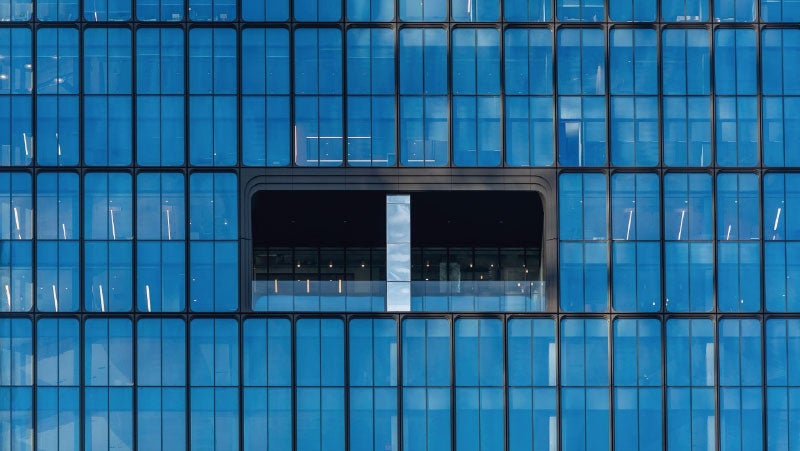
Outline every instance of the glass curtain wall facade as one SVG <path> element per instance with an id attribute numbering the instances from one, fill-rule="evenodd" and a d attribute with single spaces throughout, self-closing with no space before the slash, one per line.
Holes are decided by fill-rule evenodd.
<path id="1" fill-rule="evenodd" d="M 800 70 L 800 1 L 788 0 L 0 0 L 0 450 L 204 449 L 476 451 L 519 450 L 794 450 L 800 446 L 800 162 L 800 84 L 792 81 Z M 256 312 L 248 291 L 249 199 L 243 193 L 253 173 L 289 179 L 353 173 L 472 173 L 535 174 L 554 181 L 543 202 L 555 216 L 556 251 L 543 255 L 555 270 L 545 311 L 512 313 L 491 308 L 433 312 L 347 312 L 337 305 L 320 312 Z"/>

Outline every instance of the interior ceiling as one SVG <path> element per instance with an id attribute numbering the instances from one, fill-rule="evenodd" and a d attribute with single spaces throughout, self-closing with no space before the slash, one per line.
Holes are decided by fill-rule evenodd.
<path id="1" fill-rule="evenodd" d="M 252 202 L 253 238 L 255 247 L 385 247 L 385 192 L 377 191 L 261 191 L 254 196 Z M 412 247 L 541 247 L 544 208 L 538 193 L 525 191 L 437 191 L 412 193 Z"/>

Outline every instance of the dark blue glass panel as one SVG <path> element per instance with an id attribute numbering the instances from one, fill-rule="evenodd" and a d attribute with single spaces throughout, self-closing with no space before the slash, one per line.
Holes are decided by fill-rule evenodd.
<path id="1" fill-rule="evenodd" d="M 136 19 L 143 21 L 178 21 L 182 20 L 185 6 L 183 0 L 136 0 Z"/>
<path id="2" fill-rule="evenodd" d="M 590 174 L 566 173 L 559 176 L 559 226 L 561 240 L 605 240 L 607 236 L 607 223 L 606 219 L 608 199 L 607 195 L 606 178 L 603 174 Z"/>
<path id="3" fill-rule="evenodd" d="M 717 175 L 717 238 L 722 241 L 735 241 L 756 240 L 760 237 L 759 223 L 760 219 L 759 208 L 759 180 L 755 174 L 733 174 L 727 173 Z"/>
<path id="4" fill-rule="evenodd" d="M 500 117 L 500 98 L 495 96 L 454 96 L 452 101 L 453 115 L 453 163 L 458 166 L 497 166 L 501 164 L 500 145 L 501 138 Z"/>
<path id="5" fill-rule="evenodd" d="M 456 386 L 503 386 L 502 364 L 503 360 L 502 337 L 503 332 L 501 323 L 497 320 L 483 319 L 458 319 L 455 325 L 455 358 L 456 362 L 455 375 Z"/>
<path id="6" fill-rule="evenodd" d="M 348 101 L 348 133 L 347 142 L 348 164 L 352 166 L 393 166 L 396 161 L 395 107 L 394 96 L 349 96 Z"/>
<path id="7" fill-rule="evenodd" d="M 601 95 L 605 93 L 605 60 L 604 56 L 605 36 L 601 29 L 574 29 L 566 28 L 558 30 L 557 37 L 558 73 L 558 93 L 564 95 Z"/>
<path id="8" fill-rule="evenodd" d="M 234 166 L 237 161 L 238 136 L 237 129 L 237 100 L 235 96 L 189 96 L 189 159 L 191 164 L 202 166 Z"/>
<path id="9" fill-rule="evenodd" d="M 84 20 L 89 21 L 101 22 L 110 21 L 123 21 L 131 19 L 131 0 L 89 0 L 83 2 L 83 12 Z"/>
<path id="10" fill-rule="evenodd" d="M 766 95 L 800 95 L 800 86 L 792 81 L 794 76 L 800 68 L 800 30 L 794 29 L 764 29 L 761 36 L 762 84 L 762 92 Z"/>
<path id="11" fill-rule="evenodd" d="M 347 31 L 347 88 L 349 94 L 394 94 L 395 90 L 395 55 L 394 32 L 389 28 L 352 28 Z"/>
<path id="12" fill-rule="evenodd" d="M 292 132 L 295 150 L 295 164 L 299 166 L 338 166 L 342 164 L 343 156 L 343 137 L 342 96 L 295 96 L 295 124 Z"/>
<path id="13" fill-rule="evenodd" d="M 761 115 L 762 129 L 761 143 L 763 150 L 763 164 L 773 166 L 800 166 L 800 155 L 791 151 L 791 143 L 796 142 L 800 139 L 800 98 L 794 97 L 763 97 Z"/>
<path id="14" fill-rule="evenodd" d="M 211 21 L 227 22 L 236 20 L 236 0 L 188 0 L 189 19 L 193 21 L 200 21 L 198 22 Z"/>
<path id="15" fill-rule="evenodd" d="M 408 319 L 403 321 L 402 330 L 403 350 L 403 384 L 407 386 L 448 386 L 450 382 L 450 330 L 449 321 L 442 319 Z"/>
<path id="16" fill-rule="evenodd" d="M 295 366 L 297 371 L 296 382 L 298 386 L 335 387 L 344 385 L 344 326 L 342 320 L 332 319 L 301 319 L 296 323 L 295 340 L 297 349 L 303 349 L 303 353 L 297 353 Z"/>
<path id="17" fill-rule="evenodd" d="M 189 33 L 189 93 L 194 94 L 235 94 L 237 83 L 236 59 L 237 37 L 235 30 L 226 28 L 192 28 Z"/>
<path id="18" fill-rule="evenodd" d="M 297 388 L 296 393 L 296 407 L 297 415 L 296 424 L 297 450 L 318 450 L 345 451 L 345 411 L 344 388 L 338 388 Z"/>
<path id="19" fill-rule="evenodd" d="M 242 19 L 246 21 L 255 21 L 259 22 L 268 21 L 286 21 L 289 17 L 289 0 L 243 0 L 241 3 L 241 9 Z"/>
<path id="20" fill-rule="evenodd" d="M 295 20 L 299 21 L 316 22 L 338 21 L 341 17 L 342 9 L 342 0 L 293 0 L 293 8 Z"/>
<path id="21" fill-rule="evenodd" d="M 714 35 L 715 93 L 726 95 L 752 95 L 757 93 L 756 36 L 753 30 L 740 29 L 717 29 Z"/>
<path id="22" fill-rule="evenodd" d="M 553 94 L 553 65 L 552 32 L 546 29 L 524 29 L 510 28 L 505 31 L 504 44 L 505 79 L 505 93 L 509 95 L 514 94 L 528 94 L 532 95 Z"/>
<path id="23" fill-rule="evenodd" d="M 717 97 L 715 106 L 716 126 L 716 146 L 717 164 L 723 166 L 752 166 L 757 164 L 758 158 L 758 111 L 757 99 L 753 96 L 746 97 Z"/>
<path id="24" fill-rule="evenodd" d="M 402 28 L 399 34 L 399 84 L 400 94 L 446 94 L 448 85 L 447 80 L 447 35 L 445 30 L 437 28 Z"/>
<path id="25" fill-rule="evenodd" d="M 400 96 L 400 163 L 405 166 L 443 166 L 447 164 L 449 159 L 448 152 L 449 134 L 447 96 Z"/>
<path id="26" fill-rule="evenodd" d="M 296 55 L 304 55 L 304 58 L 296 58 L 294 62 L 294 89 L 296 94 L 342 94 L 342 33 L 337 29 L 322 29 L 302 28 L 296 30 L 294 34 L 294 50 Z"/>

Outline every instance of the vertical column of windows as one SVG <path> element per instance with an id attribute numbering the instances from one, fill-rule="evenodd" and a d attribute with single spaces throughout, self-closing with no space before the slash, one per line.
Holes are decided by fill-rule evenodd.
<path id="1" fill-rule="evenodd" d="M 80 363 L 81 351 L 80 328 L 78 320 L 74 318 L 42 318 L 37 320 L 36 329 L 36 431 L 37 449 L 65 451 L 79 449 L 81 430 Z"/>
<path id="2" fill-rule="evenodd" d="M 177 166 L 185 163 L 185 138 L 184 35 L 183 31 L 176 28 L 139 28 L 136 35 L 136 160 L 139 165 L 150 166 Z"/>
<path id="3" fill-rule="evenodd" d="M 536 451 L 549 451 L 552 445 L 558 443 L 557 416 L 557 391 L 556 387 L 557 375 L 556 323 L 550 319 L 513 318 L 507 322 L 507 365 L 508 403 L 507 408 L 509 449 L 530 449 Z"/>
<path id="4" fill-rule="evenodd" d="M 84 323 L 84 382 L 84 439 L 85 447 L 91 449 L 133 449 L 133 372 L 132 327 L 131 320 L 124 318 L 107 319 L 103 318 L 89 318 Z"/>
<path id="5" fill-rule="evenodd" d="M 455 323 L 455 371 L 456 443 L 458 451 L 485 451 L 502 449 L 504 441 L 504 379 L 502 370 L 504 361 L 503 342 L 503 326 L 501 320 L 488 318 L 478 319 L 458 318 Z"/>
<path id="6" fill-rule="evenodd" d="M 349 324 L 349 403 L 350 433 L 349 449 L 356 451 L 382 450 L 391 451 L 399 451 L 397 394 L 398 355 L 396 322 L 392 319 L 352 319 Z"/>
<path id="7" fill-rule="evenodd" d="M 80 120 L 78 95 L 80 83 L 80 62 L 78 56 L 79 33 L 77 28 L 39 28 L 36 33 L 36 123 L 35 136 L 36 162 L 43 166 L 70 166 L 77 165 L 79 161 L 79 140 Z M 37 11 L 42 12 L 42 5 L 38 5 Z"/>
<path id="8" fill-rule="evenodd" d="M 230 28 L 191 28 L 189 34 L 189 163 L 198 166 L 235 166 L 238 160 L 237 101 L 237 32 Z"/>
<path id="9" fill-rule="evenodd" d="M 505 30 L 504 45 L 505 85 L 505 163 L 510 166 L 552 166 L 554 157 L 553 94 L 553 55 L 552 46 L 553 32 L 547 29 L 522 29 L 510 28 Z"/>
<path id="10" fill-rule="evenodd" d="M 445 319 L 420 319 L 404 319 L 402 326 L 403 371 L 402 416 L 403 449 L 410 451 L 435 451 L 452 449 L 451 436 L 446 431 L 451 431 L 451 375 L 451 360 L 450 323 Z"/>
<path id="11" fill-rule="evenodd" d="M 713 236 L 713 210 L 711 177 L 704 173 L 668 173 L 664 178 L 664 212 L 665 294 L 665 306 L 668 311 L 676 312 L 697 311 L 709 311 L 713 309 L 714 289 L 714 256 L 712 240 Z"/>
<path id="12" fill-rule="evenodd" d="M 657 319 L 618 319 L 613 322 L 614 342 L 613 348 L 614 374 L 614 449 L 658 450 L 662 449 L 663 438 L 662 389 L 663 384 L 661 363 L 662 359 L 661 322 Z"/>
<path id="13" fill-rule="evenodd" d="M 237 175 L 230 173 L 195 173 L 190 176 L 190 195 L 189 229 L 190 247 L 189 274 L 190 280 L 189 306 L 191 311 L 236 311 L 238 307 L 238 224 Z"/>
<path id="14" fill-rule="evenodd" d="M 33 218 L 31 176 L 27 173 L 0 173 L 0 291 L 0 312 L 27 311 L 31 309 L 33 304 L 33 289 L 32 260 Z"/>
<path id="15" fill-rule="evenodd" d="M 242 31 L 242 96 L 241 100 L 242 134 L 242 164 L 254 166 L 287 166 L 291 164 L 290 153 L 292 145 L 290 119 L 290 62 L 289 31 L 283 28 L 248 28 Z"/>
<path id="16" fill-rule="evenodd" d="M 33 336 L 31 319 L 25 318 L 1 318 L 0 323 L 0 438 L 0 447 L 11 450 L 24 449 L 32 449 L 33 441 L 33 408 L 32 404 L 33 366 Z"/>
<path id="17" fill-rule="evenodd" d="M 796 174 L 768 173 L 763 176 L 763 208 L 764 265 L 765 309 L 776 312 L 793 312 L 800 311 L 800 241 L 800 219 L 797 215 L 800 199 L 800 175 Z"/>
<path id="18" fill-rule="evenodd" d="M 499 166 L 501 162 L 501 144 L 500 59 L 499 31 L 495 29 L 455 28 L 452 32 L 451 39 L 452 71 L 453 163 L 457 166 Z"/>
<path id="19" fill-rule="evenodd" d="M 767 427 L 766 432 L 768 449 L 790 449 L 797 444 L 798 439 L 793 429 L 800 419 L 800 369 L 797 364 L 800 360 L 800 320 L 775 318 L 766 321 L 764 363 L 766 370 L 766 409 L 767 421 Z"/>
<path id="20" fill-rule="evenodd" d="M 392 166 L 396 165 L 395 64 L 395 32 L 389 28 L 352 28 L 347 31 L 347 150 L 348 166 Z"/>
<path id="21" fill-rule="evenodd" d="M 759 311 L 761 307 L 761 257 L 759 215 L 759 181 L 756 174 L 740 174 L 724 173 L 717 176 L 716 206 L 717 210 L 717 238 L 718 242 L 717 255 L 717 301 L 719 310 L 739 312 L 748 311 Z"/>
<path id="22" fill-rule="evenodd" d="M 660 233 L 661 213 L 659 179 L 658 174 L 636 173 L 614 173 L 611 178 L 612 258 L 613 266 L 613 275 L 612 286 L 613 306 L 616 311 L 629 311 L 653 312 L 661 310 L 661 250 Z"/>
<path id="23" fill-rule="evenodd" d="M 156 319 L 147 318 L 136 321 L 136 406 L 137 444 L 140 449 L 163 450 L 185 449 L 187 445 L 186 440 L 186 324 L 182 318 Z"/>
<path id="24" fill-rule="evenodd" d="M 559 270 L 560 303 L 561 309 L 568 311 L 605 311 L 608 307 L 608 267 L 607 218 L 608 199 L 605 174 L 593 174 L 563 173 L 559 178 L 559 229 L 560 233 Z"/>
<path id="25" fill-rule="evenodd" d="M 133 213 L 132 176 L 127 173 L 108 173 L 92 172 L 84 175 L 84 201 L 83 205 L 84 221 L 84 310 L 96 312 L 121 312 L 128 311 L 132 308 L 133 274 Z"/>
<path id="26" fill-rule="evenodd" d="M 128 28 L 89 28 L 84 31 L 83 76 L 83 140 L 84 162 L 91 166 L 119 166 L 130 165 L 132 161 L 132 116 L 131 91 L 132 87 L 131 36 Z"/>
<path id="27" fill-rule="evenodd" d="M 603 166 L 607 164 L 606 114 L 606 92 L 605 35 L 602 29 L 588 29 L 562 28 L 557 31 L 557 52 L 558 68 L 557 73 L 558 95 L 558 142 L 559 164 L 563 166 Z"/>
<path id="28" fill-rule="evenodd" d="M 758 162 L 758 103 L 755 95 L 757 91 L 756 36 L 754 30 L 744 29 L 717 29 L 714 36 L 715 76 L 715 151 L 717 164 L 723 166 L 755 166 Z"/>
<path id="29" fill-rule="evenodd" d="M 608 336 L 609 322 L 605 319 L 562 319 L 560 328 L 561 380 L 561 445 L 563 449 L 574 450 L 608 450 L 611 446 L 609 387 L 609 347 Z"/>
<path id="30" fill-rule="evenodd" d="M 137 310 L 144 312 L 181 311 L 185 309 L 186 256 L 184 175 L 179 173 L 139 173 L 137 177 L 137 263 L 136 274 Z"/>
<path id="31" fill-rule="evenodd" d="M 720 448 L 737 450 L 758 449 L 763 447 L 762 368 L 762 357 L 761 322 L 757 319 L 743 319 L 724 318 L 718 322 L 719 361 L 719 382 Z"/>
<path id="32" fill-rule="evenodd" d="M 613 28 L 610 33 L 610 41 L 609 50 L 611 105 L 610 151 L 612 164 L 616 166 L 654 166 L 659 164 L 659 137 L 658 74 L 656 69 L 657 55 L 657 35 L 654 29 L 633 29 Z"/>
<path id="33" fill-rule="evenodd" d="M 0 166 L 23 166 L 31 164 L 33 158 L 32 111 L 32 98 L 33 82 L 31 36 L 30 30 L 26 28 L 5 28 L 0 31 Z"/>
<path id="34" fill-rule="evenodd" d="M 346 449 L 345 436 L 345 350 L 344 323 L 341 319 L 301 319 L 296 322 L 295 346 L 298 351 L 295 355 L 296 379 L 296 448 L 301 451 L 325 449 L 334 451 Z"/>
<path id="35" fill-rule="evenodd" d="M 402 28 L 399 34 L 399 40 L 400 138 L 400 163 L 405 166 L 446 166 L 449 161 L 449 123 L 448 104 L 447 35 L 445 30 L 440 28 Z"/>
<path id="36" fill-rule="evenodd" d="M 711 161 L 711 131 L 710 78 L 709 31 L 702 29 L 688 29 L 668 28 L 662 31 L 661 45 L 663 129 L 663 152 L 664 164 L 672 166 L 708 166 Z"/>
<path id="37" fill-rule="evenodd" d="M 675 451 L 689 449 L 714 449 L 717 443 L 716 426 L 715 391 L 716 376 L 715 365 L 715 341 L 714 326 L 711 319 L 669 319 L 666 324 L 666 361 L 667 387 L 666 392 L 667 428 L 665 432 L 667 436 L 668 451 Z"/>
<path id="38" fill-rule="evenodd" d="M 294 31 L 294 63 L 295 123 L 292 131 L 294 144 L 295 164 L 299 166 L 341 166 L 343 158 L 343 121 L 342 94 L 343 90 L 342 69 L 342 32 L 337 28 L 301 28 Z"/>
<path id="39" fill-rule="evenodd" d="M 190 445 L 192 449 L 222 449 L 234 451 L 239 450 L 239 384 L 239 325 L 235 319 L 219 318 L 215 319 L 192 319 L 189 326 L 190 396 Z"/>
<path id="40" fill-rule="evenodd" d="M 792 29 L 763 29 L 761 33 L 761 81 L 762 103 L 761 141 L 763 148 L 763 164 L 771 166 L 800 166 L 800 154 L 794 151 L 793 144 L 800 140 L 800 85 L 793 82 L 793 77 L 800 69 L 800 30 Z"/>
<path id="41" fill-rule="evenodd" d="M 250 450 L 266 448 L 271 451 L 292 450 L 292 333 L 290 320 L 281 318 L 259 319 L 246 319 L 243 324 L 243 372 L 242 376 L 243 402 L 243 420 L 244 448 Z"/>
<path id="42" fill-rule="evenodd" d="M 36 306 L 39 312 L 63 312 L 76 311 L 80 309 L 80 204 L 79 174 L 72 172 L 41 172 L 37 175 L 36 206 L 36 281 Z"/>

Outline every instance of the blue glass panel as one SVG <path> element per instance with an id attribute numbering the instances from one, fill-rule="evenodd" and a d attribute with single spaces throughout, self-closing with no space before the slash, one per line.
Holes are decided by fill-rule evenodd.
<path id="1" fill-rule="evenodd" d="M 603 386 L 609 384 L 608 339 L 608 321 L 600 319 L 566 319 L 561 321 L 560 335 L 561 339 L 560 345 L 561 363 L 561 384 L 567 386 Z"/>
<path id="2" fill-rule="evenodd" d="M 294 34 L 294 48 L 295 54 L 307 56 L 303 58 L 295 58 L 294 77 L 295 84 L 294 89 L 296 94 L 342 94 L 342 33 L 337 29 L 322 29 L 302 28 L 296 30 Z"/>
<path id="3" fill-rule="evenodd" d="M 614 96 L 611 100 L 611 115 L 610 146 L 612 164 L 619 166 L 654 166 L 658 164 L 659 146 L 658 98 L 653 96 L 628 97 Z"/>
<path id="4" fill-rule="evenodd" d="M 448 85 L 447 80 L 447 35 L 445 30 L 437 28 L 402 28 L 399 34 L 399 88 L 401 94 L 446 94 Z"/>
<path id="5" fill-rule="evenodd" d="M 295 163 L 299 166 L 338 166 L 342 164 L 343 156 L 343 137 L 342 96 L 295 96 L 295 124 L 292 132 L 295 150 Z"/>
<path id="6" fill-rule="evenodd" d="M 325 0 L 293 0 L 294 12 L 295 20 L 300 21 L 317 22 L 336 21 L 340 20 L 342 11 L 342 0 L 336 0 L 331 1 Z"/>
<path id="7" fill-rule="evenodd" d="M 458 319 L 455 324 L 455 359 L 457 363 L 455 370 L 456 386 L 503 386 L 502 366 L 503 359 L 502 338 L 502 325 L 498 320 L 482 319 Z"/>
<path id="8" fill-rule="evenodd" d="M 614 449 L 621 451 L 653 451 L 662 450 L 663 424 L 661 390 L 657 388 L 616 388 L 614 392 Z"/>
<path id="9" fill-rule="evenodd" d="M 242 19 L 246 21 L 286 21 L 289 16 L 289 0 L 243 0 L 241 3 L 241 9 Z"/>
<path id="10" fill-rule="evenodd" d="M 393 386 L 397 384 L 397 365 L 395 349 L 397 345 L 396 328 L 395 321 L 390 319 L 355 319 L 350 321 L 349 328 L 349 383 L 353 386 Z"/>
<path id="11" fill-rule="evenodd" d="M 737 240 L 741 241 L 758 239 L 760 234 L 759 227 L 759 182 L 756 174 L 734 174 L 726 173 L 717 175 L 717 238 L 724 241 Z"/>
<path id="12" fill-rule="evenodd" d="M 447 20 L 447 2 L 443 1 L 427 2 L 420 2 L 416 0 L 398 0 L 399 6 L 399 19 L 405 21 L 443 21 Z"/>
<path id="13" fill-rule="evenodd" d="M 609 394 L 608 389 L 564 388 L 561 392 L 561 449 L 572 451 L 601 451 L 610 449 L 610 417 Z"/>
<path id="14" fill-rule="evenodd" d="M 566 0 L 556 0 L 556 14 L 559 19 L 563 21 L 599 22 L 605 20 L 604 2 L 595 0 L 581 0 L 577 2 Z"/>
<path id="15" fill-rule="evenodd" d="M 395 105 L 394 96 L 349 96 L 348 101 L 348 135 L 347 142 L 348 164 L 352 166 L 394 166 L 396 159 Z"/>
<path id="16" fill-rule="evenodd" d="M 732 2 L 728 1 L 714 0 L 714 10 L 715 22 L 746 22 L 755 21 L 757 0 L 737 0 Z"/>
<path id="17" fill-rule="evenodd" d="M 296 424 L 297 450 L 322 450 L 343 451 L 345 447 L 345 405 L 343 388 L 297 388 L 296 405 L 297 415 Z"/>
<path id="18" fill-rule="evenodd" d="M 263 29 L 259 28 L 249 28 L 242 31 L 242 94 L 289 94 L 289 33 L 286 29 L 280 28 Z"/>
<path id="19" fill-rule="evenodd" d="M 2 318 L 0 322 L 0 386 L 29 386 L 33 384 L 33 336 L 31 320 L 24 318 Z"/>
<path id="20" fill-rule="evenodd" d="M 601 95 L 605 93 L 605 61 L 604 57 L 605 35 L 601 29 L 577 29 L 566 28 L 558 30 L 557 36 L 558 68 L 558 94 L 581 95 Z"/>
<path id="21" fill-rule="evenodd" d="M 355 451 L 363 451 L 378 450 L 395 451 L 399 450 L 397 432 L 397 389 L 350 388 L 350 436 L 349 449 Z"/>
<path id="22" fill-rule="evenodd" d="M 655 319 L 616 319 L 613 326 L 614 334 L 614 385 L 619 386 L 658 386 L 662 385 L 661 370 L 661 322 Z"/>
<path id="23" fill-rule="evenodd" d="M 530 449 L 534 451 L 549 451 L 554 443 L 558 440 L 558 430 L 553 426 L 557 420 L 556 413 L 556 390 L 552 388 L 510 388 L 508 392 L 508 435 L 509 449 Z"/>
<path id="24" fill-rule="evenodd" d="M 217 21 L 226 22 L 236 20 L 236 2 L 233 0 L 188 0 L 189 19 L 195 21 Z"/>
<path id="25" fill-rule="evenodd" d="M 20 166 L 29 165 L 33 159 L 32 110 L 31 96 L 13 95 L 0 95 L 0 166 Z"/>
<path id="26" fill-rule="evenodd" d="M 666 324 L 667 382 L 670 387 L 683 386 L 713 386 L 715 382 L 715 370 L 714 327 L 709 319 L 669 319 Z"/>
<path id="27" fill-rule="evenodd" d="M 609 6 L 609 18 L 613 21 L 622 21 L 651 22 L 656 20 L 657 16 L 657 3 L 651 0 L 611 0 Z"/>
<path id="28" fill-rule="evenodd" d="M 222 449 L 234 451 L 239 450 L 239 390 L 235 388 L 228 388 L 192 387 L 190 391 L 190 441 L 191 449 Z"/>
<path id="29" fill-rule="evenodd" d="M 708 17 L 709 2 L 706 0 L 666 0 L 661 2 L 661 12 L 662 20 L 673 22 L 693 22 L 706 21 Z"/>
<path id="30" fill-rule="evenodd" d="M 447 96 L 400 96 L 400 163 L 405 166 L 443 166 L 447 164 L 449 159 L 448 141 L 449 143 L 448 113 Z"/>
<path id="31" fill-rule="evenodd" d="M 565 97 L 558 98 L 558 143 L 559 163 L 564 166 L 601 166 L 606 164 L 606 103 L 604 97 Z"/>
<path id="32" fill-rule="evenodd" d="M 141 387 L 137 389 L 136 395 L 137 403 L 136 416 L 137 426 L 137 445 L 149 449 L 167 451 L 173 449 L 183 449 L 187 447 L 186 440 L 186 393 L 184 388 Z"/>
<path id="33" fill-rule="evenodd" d="M 183 0 L 136 0 L 136 19 L 143 21 L 179 21 L 183 19 L 183 14 L 185 6 Z"/>
<path id="34" fill-rule="evenodd" d="M 497 166 L 501 163 L 500 148 L 501 135 L 500 120 L 500 98 L 493 96 L 454 96 L 452 101 L 453 115 L 453 163 L 458 166 Z"/>
<path id="35" fill-rule="evenodd" d="M 78 322 L 75 318 L 41 318 L 37 322 L 36 348 L 35 352 L 36 360 L 36 383 L 40 386 L 80 386 L 80 334 Z"/>
<path id="36" fill-rule="evenodd" d="M 84 160 L 87 165 L 98 166 L 122 166 L 131 164 L 132 154 L 132 110 L 131 97 L 127 95 L 119 96 L 111 96 L 98 95 L 84 97 L 83 127 L 84 131 Z"/>
<path id="37" fill-rule="evenodd" d="M 794 0 L 761 0 L 760 5 L 761 18 L 763 21 L 776 22 L 780 22 L 784 21 L 789 22 L 795 22 L 800 20 L 800 3 Z"/>
<path id="38" fill-rule="evenodd" d="M 513 386 L 555 386 L 556 372 L 555 323 L 551 320 L 514 318 L 508 322 L 507 342 L 508 354 L 515 357 L 508 360 L 508 385 Z"/>
<path id="39" fill-rule="evenodd" d="M 186 384 L 186 331 L 184 319 L 172 318 L 170 319 L 140 319 L 136 324 L 137 339 L 136 346 L 136 381 L 138 386 L 182 386 Z"/>
<path id="40" fill-rule="evenodd" d="M 794 97 L 764 97 L 762 103 L 761 122 L 762 120 L 761 141 L 763 149 L 763 164 L 773 166 L 800 166 L 800 155 L 790 150 L 792 143 L 800 139 L 800 98 Z"/>
<path id="41" fill-rule="evenodd" d="M 451 449 L 451 443 L 450 434 L 440 432 L 451 430 L 450 393 L 450 388 L 403 388 L 403 449 L 411 451 L 422 451 L 445 450 Z"/>
<path id="42" fill-rule="evenodd" d="M 26 21 L 30 19 L 32 15 L 32 2 L 29 0 L 7 0 L 0 4 L 0 21 L 6 22 L 11 21 Z"/>
<path id="43" fill-rule="evenodd" d="M 450 330 L 449 321 L 442 319 L 408 319 L 403 321 L 402 327 L 403 353 L 403 384 L 407 386 L 448 386 L 450 379 Z"/>
<path id="44" fill-rule="evenodd" d="M 344 382 L 344 326 L 342 321 L 337 319 L 301 319 L 296 324 L 296 347 L 305 351 L 296 355 L 297 386 L 342 386 Z"/>
<path id="45" fill-rule="evenodd" d="M 506 21 L 523 22 L 541 22 L 550 20 L 552 15 L 552 9 L 550 1 L 536 0 L 505 0 L 503 3 L 504 17 Z"/>
<path id="46" fill-rule="evenodd" d="M 133 378 L 132 326 L 129 319 L 116 318 L 112 319 L 91 318 L 86 320 L 84 324 L 84 385 L 89 386 L 131 386 Z"/>
<path id="47" fill-rule="evenodd" d="M 190 323 L 189 333 L 190 345 L 190 384 L 196 386 L 237 386 L 239 381 L 238 322 L 232 319 L 193 319 Z"/>
<path id="48" fill-rule="evenodd" d="M 238 239 L 237 203 L 237 175 L 230 173 L 193 173 L 190 177 L 190 186 L 189 205 L 190 209 L 189 226 L 190 239 L 197 240 L 233 240 Z"/>
<path id="49" fill-rule="evenodd" d="M 714 35 L 715 93 L 726 95 L 751 95 L 756 94 L 757 88 L 756 42 L 756 36 L 753 30 L 739 29 L 717 29 Z"/>
<path id="50" fill-rule="evenodd" d="M 395 4 L 393 0 L 347 0 L 346 4 L 347 12 L 347 17 L 350 21 L 363 22 L 382 22 L 391 21 L 394 17 Z"/>
<path id="51" fill-rule="evenodd" d="M 505 31 L 504 44 L 505 79 L 505 94 L 552 94 L 553 88 L 553 65 L 552 32 L 546 29 L 526 29 L 510 28 Z"/>
<path id="52" fill-rule="evenodd" d="M 752 166 L 757 164 L 758 158 L 758 106 L 756 97 L 717 97 L 715 109 L 716 139 L 716 146 L 717 164 L 724 166 Z"/>
<path id="53" fill-rule="evenodd" d="M 654 29 L 631 29 L 613 28 L 610 33 L 609 41 L 610 81 L 610 89 L 612 94 L 657 94 L 657 73 L 656 69 L 657 55 L 657 35 Z"/>
<path id="54" fill-rule="evenodd" d="M 559 178 L 559 228 L 561 240 L 605 240 L 607 236 L 607 206 L 608 200 L 605 174 L 593 174 L 563 173 Z"/>
<path id="55" fill-rule="evenodd" d="M 662 32 L 662 63 L 663 93 L 671 95 L 702 95 L 710 93 L 710 69 L 711 65 L 709 45 L 710 35 L 705 29 L 667 29 Z"/>
<path id="56" fill-rule="evenodd" d="M 499 0 L 451 0 L 451 16 L 454 21 L 473 22 L 492 22 L 499 20 L 499 8 L 500 10 Z"/>
<path id="57" fill-rule="evenodd" d="M 123 21 L 131 19 L 131 0 L 90 0 L 83 2 L 83 12 L 84 20 L 89 21 L 101 22 L 110 21 Z"/>
<path id="58" fill-rule="evenodd" d="M 507 96 L 506 100 L 505 121 L 506 164 L 512 166 L 549 166 L 553 164 L 554 133 L 553 128 L 553 103 L 551 97 L 527 97 Z"/>
<path id="59" fill-rule="evenodd" d="M 36 430 L 37 450 L 70 450 L 79 449 L 81 436 L 80 393 L 78 387 L 61 388 L 49 387 L 38 387 L 36 393 Z"/>
<path id="60" fill-rule="evenodd" d="M 453 94 L 499 94 L 500 82 L 500 62 L 499 33 L 494 29 L 459 28 L 452 31 L 451 41 L 453 84 L 452 88 Z"/>

